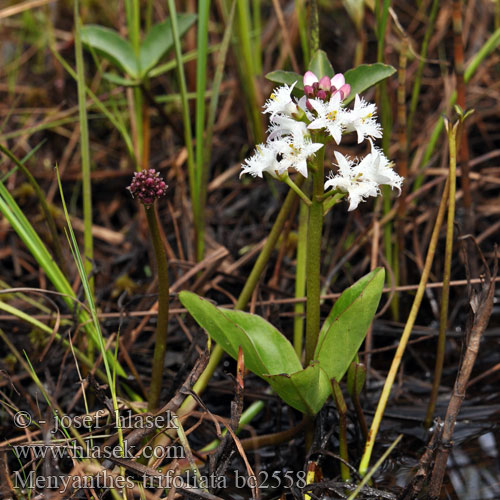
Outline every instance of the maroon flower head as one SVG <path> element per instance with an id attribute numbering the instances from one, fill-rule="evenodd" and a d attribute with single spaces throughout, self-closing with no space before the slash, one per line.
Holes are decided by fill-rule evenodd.
<path id="1" fill-rule="evenodd" d="M 167 185 L 158 172 L 153 169 L 149 169 L 134 173 L 131 185 L 127 187 L 133 197 L 137 197 L 144 205 L 149 206 L 153 204 L 156 199 L 166 194 Z"/>

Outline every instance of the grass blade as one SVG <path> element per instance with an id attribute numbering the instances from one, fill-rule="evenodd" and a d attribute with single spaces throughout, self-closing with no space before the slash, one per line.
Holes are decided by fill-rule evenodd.
<path id="1" fill-rule="evenodd" d="M 204 146 L 205 110 L 205 99 L 208 43 L 208 31 L 210 0 L 200 0 L 198 4 L 199 18 L 198 16 L 197 49 L 198 54 L 196 66 L 196 114 L 195 123 L 196 145 L 196 184 L 199 197 L 205 199 L 207 195 L 202 193 L 202 180 L 204 176 L 203 171 L 209 167 L 205 162 Z M 197 260 L 202 261 L 204 252 L 204 226 L 205 226 L 203 205 L 200 205 L 199 222 L 198 232 L 196 240 L 196 252 Z"/>
<path id="2" fill-rule="evenodd" d="M 187 157 L 189 181 L 193 211 L 196 239 L 196 247 L 199 248 L 198 239 L 203 236 L 200 232 L 200 209 L 199 186 L 197 179 L 194 157 L 192 137 L 191 119 L 190 119 L 188 98 L 184 67 L 182 61 L 182 57 L 180 37 L 177 22 L 177 17 L 176 8 L 174 0 L 167 0 L 168 7 L 172 26 L 172 32 L 174 41 L 175 55 L 177 63 L 177 73 L 180 90 L 182 105 L 182 113 L 184 125 L 184 133 L 187 152 Z"/>

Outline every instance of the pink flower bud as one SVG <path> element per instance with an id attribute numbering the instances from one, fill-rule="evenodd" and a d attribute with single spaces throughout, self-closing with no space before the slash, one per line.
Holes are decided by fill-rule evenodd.
<path id="1" fill-rule="evenodd" d="M 309 85 L 305 85 L 304 88 L 304 92 L 307 97 L 314 97 L 314 91 L 313 87 Z"/>
<path id="2" fill-rule="evenodd" d="M 323 76 L 319 82 L 319 89 L 320 89 L 326 92 L 330 91 L 331 85 L 331 81 L 329 77 L 327 76 Z"/>
<path id="3" fill-rule="evenodd" d="M 341 88 L 345 83 L 345 79 L 343 74 L 341 73 L 337 73 L 331 79 L 331 86 L 332 86 L 337 90 L 341 89 Z"/>
<path id="4" fill-rule="evenodd" d="M 316 95 L 317 97 L 318 98 L 324 100 L 327 98 L 327 95 L 325 91 L 323 90 L 319 90 Z"/>
<path id="5" fill-rule="evenodd" d="M 307 71 L 304 75 L 303 80 L 304 86 L 312 86 L 313 84 L 318 82 L 318 79 L 314 73 L 310 71 Z"/>
<path id="6" fill-rule="evenodd" d="M 342 100 L 348 97 L 350 93 L 351 89 L 350 85 L 349 84 L 345 84 L 340 87 L 339 91 L 341 94 L 341 96 Z"/>

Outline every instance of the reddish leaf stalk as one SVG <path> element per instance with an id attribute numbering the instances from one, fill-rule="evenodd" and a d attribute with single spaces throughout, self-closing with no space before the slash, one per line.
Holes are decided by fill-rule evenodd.
<path id="1" fill-rule="evenodd" d="M 162 386 L 164 361 L 166 352 L 169 312 L 169 287 L 168 264 L 164 247 L 162 242 L 156 214 L 155 207 L 145 207 L 149 230 L 151 235 L 157 268 L 158 282 L 158 310 L 157 323 L 155 337 L 155 347 L 153 356 L 152 377 L 148 401 L 148 408 L 150 411 L 158 408 L 160 403 L 160 395 Z"/>
<path id="2" fill-rule="evenodd" d="M 349 463 L 347 439 L 347 407 L 339 383 L 333 379 L 332 382 L 332 393 L 339 415 L 339 455 L 344 461 L 340 463 L 341 476 L 343 481 L 350 481 L 351 477 L 349 467 L 345 464 Z"/>

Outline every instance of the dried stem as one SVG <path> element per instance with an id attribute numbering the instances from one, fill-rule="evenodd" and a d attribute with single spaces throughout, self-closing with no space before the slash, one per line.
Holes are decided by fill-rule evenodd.
<path id="1" fill-rule="evenodd" d="M 369 435 L 361 461 L 359 469 L 360 474 L 363 476 L 367 473 L 372 452 L 378 431 L 398 369 L 416 319 L 429 277 L 432 264 L 436 250 L 439 233 L 444 217 L 449 188 L 449 178 L 444 189 L 429 246 L 424 267 L 418 289 L 406 324 L 401 337 L 381 394 L 370 430 Z"/>
<path id="2" fill-rule="evenodd" d="M 451 265 L 453 249 L 453 235 L 455 215 L 456 170 L 457 136 L 459 121 L 453 127 L 449 127 L 448 131 L 449 151 L 449 199 L 446 238 L 442 294 L 440 316 L 440 324 L 436 356 L 435 369 L 431 394 L 424 423 L 425 427 L 429 428 L 432 422 L 439 389 L 441 381 L 444 359 L 446 339 L 446 332 L 448 321 L 448 312 L 450 285 Z"/>
<path id="3" fill-rule="evenodd" d="M 496 275 L 499 262 L 496 258 L 494 267 L 493 278 L 488 270 L 485 284 L 480 294 L 471 297 L 470 303 L 474 318 L 471 328 L 466 333 L 467 344 L 443 424 L 440 444 L 437 451 L 429 489 L 429 498 L 434 499 L 439 497 L 448 458 L 452 443 L 452 436 L 457 417 L 464 399 L 467 386 L 478 354 L 481 338 L 488 324 L 493 308 Z"/>

